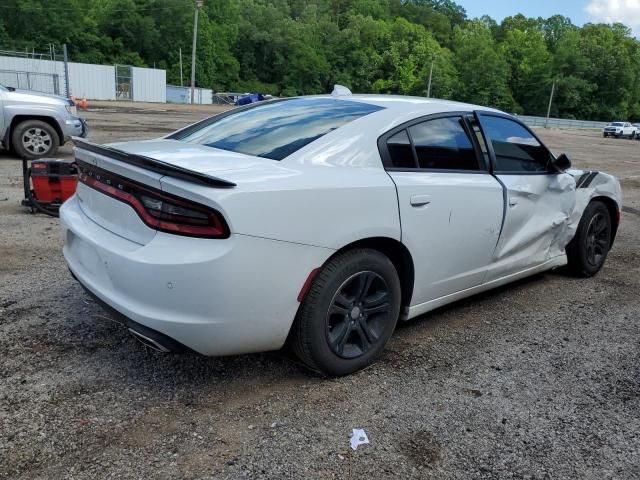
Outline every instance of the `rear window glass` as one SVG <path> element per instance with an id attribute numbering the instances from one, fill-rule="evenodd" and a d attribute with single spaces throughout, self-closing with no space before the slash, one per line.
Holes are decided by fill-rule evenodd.
<path id="1" fill-rule="evenodd" d="M 281 160 L 322 136 L 354 120 L 384 108 L 359 102 L 326 98 L 296 98 L 259 104 L 209 121 L 205 121 L 170 137 L 175 139 L 225 150 L 277 160 Z"/>
<path id="2" fill-rule="evenodd" d="M 411 144 L 406 130 L 402 130 L 388 139 L 387 143 L 387 147 L 394 167 L 399 168 L 414 168 L 416 167 Z"/>

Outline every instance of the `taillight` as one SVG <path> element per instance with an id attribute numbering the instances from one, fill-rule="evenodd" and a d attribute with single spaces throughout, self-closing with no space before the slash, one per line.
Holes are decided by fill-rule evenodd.
<path id="1" fill-rule="evenodd" d="M 156 230 L 174 234 L 204 238 L 229 238 L 229 228 L 220 213 L 210 207 L 182 198 L 174 196 L 78 161 L 79 181 L 91 188 L 101 192 L 132 207 L 144 223 Z"/>

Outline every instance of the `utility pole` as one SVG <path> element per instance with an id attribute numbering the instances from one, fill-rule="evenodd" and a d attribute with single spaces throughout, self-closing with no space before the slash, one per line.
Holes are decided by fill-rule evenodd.
<path id="1" fill-rule="evenodd" d="M 556 81 L 557 80 L 554 80 L 552 86 L 549 102 L 545 125 L 545 128 L 548 128 L 548 124 L 550 116 L 553 99 L 555 91 Z"/>
<path id="2" fill-rule="evenodd" d="M 191 70 L 191 104 L 194 104 L 195 96 L 195 89 L 196 55 L 197 35 L 198 21 L 198 17 L 199 9 L 202 7 L 204 0 L 195 0 L 194 26 L 193 35 L 192 51 Z"/>
<path id="3" fill-rule="evenodd" d="M 428 83 L 427 98 L 430 98 L 431 96 L 432 79 L 433 73 L 434 64 L 435 60 L 435 56 L 433 56 L 432 59 L 430 70 Z"/>
<path id="4" fill-rule="evenodd" d="M 183 84 L 183 74 L 182 61 L 182 57 L 181 46 L 179 49 L 179 58 L 180 76 L 180 85 L 182 88 Z"/>
<path id="5" fill-rule="evenodd" d="M 67 47 L 66 43 L 64 44 L 63 45 L 63 58 L 64 64 L 65 86 L 65 93 L 68 99 L 69 98 L 70 98 L 69 75 L 68 64 L 68 56 Z"/>

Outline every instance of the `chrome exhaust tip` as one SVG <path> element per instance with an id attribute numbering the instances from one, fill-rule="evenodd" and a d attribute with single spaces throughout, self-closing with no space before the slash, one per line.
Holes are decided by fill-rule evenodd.
<path id="1" fill-rule="evenodd" d="M 128 328 L 129 333 L 137 340 L 144 345 L 158 352 L 167 353 L 171 352 L 171 350 L 159 343 L 159 342 L 144 335 L 131 328 Z"/>

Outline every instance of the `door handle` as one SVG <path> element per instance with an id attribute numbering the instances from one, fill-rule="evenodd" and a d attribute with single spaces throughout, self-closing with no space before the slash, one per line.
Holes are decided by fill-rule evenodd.
<path id="1" fill-rule="evenodd" d="M 429 195 L 414 195 L 410 197 L 410 204 L 415 207 L 422 207 L 430 204 L 431 202 L 431 196 Z"/>

